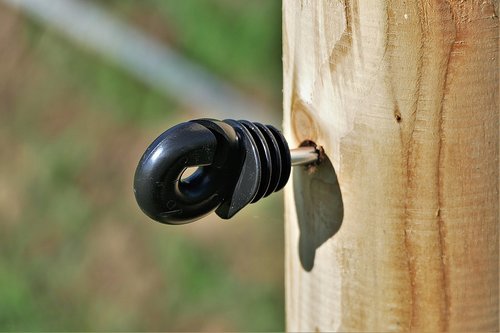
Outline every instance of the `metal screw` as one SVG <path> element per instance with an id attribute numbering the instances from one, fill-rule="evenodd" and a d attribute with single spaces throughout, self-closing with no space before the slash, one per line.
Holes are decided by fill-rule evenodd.
<path id="1" fill-rule="evenodd" d="M 291 165 L 294 166 L 307 165 L 318 162 L 319 157 L 319 153 L 316 147 L 308 146 L 306 147 L 301 147 L 290 150 L 291 160 Z"/>

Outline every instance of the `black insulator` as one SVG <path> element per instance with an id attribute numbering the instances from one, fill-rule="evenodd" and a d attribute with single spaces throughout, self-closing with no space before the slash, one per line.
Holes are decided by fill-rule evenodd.
<path id="1" fill-rule="evenodd" d="M 134 182 L 134 190 L 137 202 L 143 211 L 154 220 L 169 224 L 181 224 L 190 222 L 200 218 L 213 211 L 222 218 L 227 219 L 231 217 L 248 204 L 256 202 L 263 197 L 282 189 L 287 182 L 291 171 L 291 160 L 288 145 L 281 132 L 272 126 L 247 121 L 203 119 L 199 119 L 177 125 L 161 134 L 147 149 L 140 161 L 136 170 Z M 182 179 L 182 175 L 188 167 L 198 167 L 197 171 L 186 179 Z"/>

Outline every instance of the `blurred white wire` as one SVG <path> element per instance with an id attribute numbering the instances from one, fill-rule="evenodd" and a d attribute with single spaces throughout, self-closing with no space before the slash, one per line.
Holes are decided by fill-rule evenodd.
<path id="1" fill-rule="evenodd" d="M 73 0 L 0 0 L 21 10 L 36 19 L 54 28 L 69 39 L 111 59 L 138 79 L 197 112 L 204 117 L 221 118 L 246 119 L 274 124 L 279 123 L 275 112 L 271 112 L 268 107 L 244 94 L 196 64 L 191 62 L 175 51 L 157 40 L 113 16 L 97 5 L 89 1 Z"/>

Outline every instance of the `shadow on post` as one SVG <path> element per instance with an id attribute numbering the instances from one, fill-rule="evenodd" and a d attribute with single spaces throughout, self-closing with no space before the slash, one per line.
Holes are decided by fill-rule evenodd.
<path id="1" fill-rule="evenodd" d="M 313 270 L 316 251 L 322 244 L 337 233 L 342 223 L 343 217 L 343 204 L 341 192 L 335 171 L 329 159 L 325 155 L 325 158 L 319 166 L 295 168 L 293 174 L 294 193 L 300 234 L 299 245 L 299 254 L 301 265 L 307 271 Z"/>

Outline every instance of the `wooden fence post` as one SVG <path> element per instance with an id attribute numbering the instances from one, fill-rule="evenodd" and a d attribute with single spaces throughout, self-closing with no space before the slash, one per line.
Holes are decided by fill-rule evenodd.
<path id="1" fill-rule="evenodd" d="M 499 33 L 498 2 L 489 1 L 283 0 L 283 44 L 285 132 L 292 146 L 310 139 L 323 147 L 329 160 L 316 168 L 294 170 L 293 180 L 286 193 L 286 296 L 287 330 L 294 331 L 371 330 L 482 331 L 499 329 L 498 150 Z"/>

